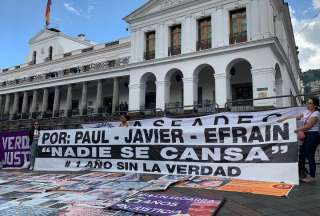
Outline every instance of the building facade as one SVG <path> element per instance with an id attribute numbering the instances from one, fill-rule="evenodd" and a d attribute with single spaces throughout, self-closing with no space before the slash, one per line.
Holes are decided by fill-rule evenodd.
<path id="1" fill-rule="evenodd" d="M 131 37 L 103 44 L 95 44 L 89 41 L 81 34 L 76 38 L 68 36 L 55 29 L 44 29 L 30 40 L 30 51 L 25 64 L 0 70 L 0 113 L 2 119 L 17 119 L 58 117 L 76 115 L 86 115 L 98 113 L 113 113 L 126 110 L 133 111 L 149 109 L 169 110 L 178 108 L 191 109 L 196 105 L 201 106 L 224 107 L 225 103 L 230 100 L 253 99 L 300 93 L 300 69 L 288 5 L 281 0 L 151 0 L 123 19 L 130 25 Z M 257 107 L 262 106 L 281 107 L 290 105 L 289 99 L 256 100 L 248 105 Z"/>

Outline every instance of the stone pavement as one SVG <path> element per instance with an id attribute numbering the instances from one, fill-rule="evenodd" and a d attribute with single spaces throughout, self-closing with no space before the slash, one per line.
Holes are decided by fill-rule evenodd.
<path id="1" fill-rule="evenodd" d="M 219 212 L 218 216 L 277 216 L 315 216 L 320 215 L 320 182 L 310 184 L 304 184 L 300 186 L 295 187 L 292 191 L 287 198 L 280 198 L 268 196 L 255 195 L 242 193 L 226 192 L 221 192 L 215 191 L 215 193 L 224 196 L 226 200 L 225 204 Z"/>
<path id="2" fill-rule="evenodd" d="M 190 195 L 200 195 L 209 198 L 223 196 L 226 200 L 224 204 L 216 216 L 320 216 L 320 171 L 318 174 L 318 181 L 311 183 L 303 183 L 299 186 L 296 186 L 291 192 L 288 197 L 279 197 L 257 195 L 244 193 L 226 192 L 183 188 L 171 188 L 166 193 Z"/>
<path id="3" fill-rule="evenodd" d="M 190 195 L 200 195 L 209 198 L 223 196 L 226 200 L 223 206 L 218 213 L 217 216 L 320 216 L 320 179 L 318 182 L 296 186 L 287 198 L 281 198 L 270 196 L 255 195 L 251 194 L 230 192 L 225 192 L 183 188 L 171 188 L 167 193 Z"/>
<path id="4" fill-rule="evenodd" d="M 262 215 L 271 216 L 315 216 L 320 215 L 320 182 L 309 184 L 303 184 L 294 188 L 287 198 L 281 198 L 257 195 L 246 194 L 240 193 L 227 193 L 225 192 L 221 193 L 227 200 L 224 206 L 219 213 L 219 215 L 224 216 L 242 215 L 245 216 L 258 216 Z"/>
<path id="5" fill-rule="evenodd" d="M 305 183 L 295 187 L 291 192 L 288 197 L 278 197 L 257 195 L 244 193 L 228 192 L 209 190 L 173 187 L 162 193 L 176 195 L 200 196 L 204 198 L 214 198 L 225 197 L 225 203 L 219 211 L 217 216 L 320 216 L 320 171 L 317 176 L 319 180 L 313 183 L 305 184 Z M 158 178 L 160 176 L 154 175 L 143 175 L 141 180 L 146 181 Z M 35 172 L 41 174 L 48 174 L 48 172 Z M 71 174 L 69 173 L 59 172 L 58 174 Z M 82 173 L 75 173 L 79 175 Z M 24 172 L 30 172 L 29 170 Z"/>

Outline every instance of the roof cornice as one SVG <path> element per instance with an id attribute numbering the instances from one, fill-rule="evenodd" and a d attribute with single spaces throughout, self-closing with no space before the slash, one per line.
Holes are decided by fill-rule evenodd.
<path id="1" fill-rule="evenodd" d="M 80 43 L 86 46 L 90 46 L 94 45 L 89 42 L 75 38 L 65 34 L 62 32 L 54 32 L 47 29 L 44 29 L 38 33 L 32 38 L 29 40 L 29 44 L 33 44 L 48 40 L 49 39 L 51 39 L 55 37 L 62 37 L 75 42 Z M 45 32 L 50 34 L 51 35 L 40 40 L 36 40 L 41 34 L 45 33 Z"/>

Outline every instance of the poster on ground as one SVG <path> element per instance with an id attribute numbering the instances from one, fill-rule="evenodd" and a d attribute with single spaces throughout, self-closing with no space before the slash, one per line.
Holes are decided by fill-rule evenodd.
<path id="1" fill-rule="evenodd" d="M 223 199 L 209 199 L 198 197 L 182 196 L 152 193 L 141 192 L 115 204 L 110 208 L 117 210 L 121 210 L 154 216 L 171 216 L 178 215 L 201 216 L 210 216 L 215 215 L 220 207 L 223 203 Z"/>
<path id="2" fill-rule="evenodd" d="M 216 177 L 203 176 L 202 177 L 198 177 L 186 182 L 179 183 L 174 187 L 183 187 L 197 189 L 203 189 L 223 191 L 236 192 L 245 193 L 249 193 L 263 195 L 275 196 L 279 197 L 283 197 L 287 196 L 294 187 L 294 185 L 290 184 L 272 182 L 256 181 L 233 179 L 218 178 Z"/>

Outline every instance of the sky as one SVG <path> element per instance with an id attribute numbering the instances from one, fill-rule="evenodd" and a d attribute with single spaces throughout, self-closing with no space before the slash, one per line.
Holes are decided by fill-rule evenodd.
<path id="1" fill-rule="evenodd" d="M 52 0 L 51 27 L 57 28 L 69 35 L 75 36 L 80 33 L 84 33 L 88 39 L 98 43 L 103 43 L 131 35 L 129 31 L 125 31 L 128 26 L 122 18 L 129 14 L 143 4 L 149 0 Z M 29 47 L 28 43 L 31 38 L 44 28 L 45 19 L 44 17 L 47 0 L 0 0 L 0 26 L 1 30 L 0 37 L 0 68 L 6 68 L 24 63 L 27 55 Z M 315 68 L 320 68 L 320 15 L 316 16 L 320 11 L 320 0 L 287 0 L 290 6 L 292 21 L 295 33 L 296 41 L 300 51 L 300 65 L 303 71 Z"/>

